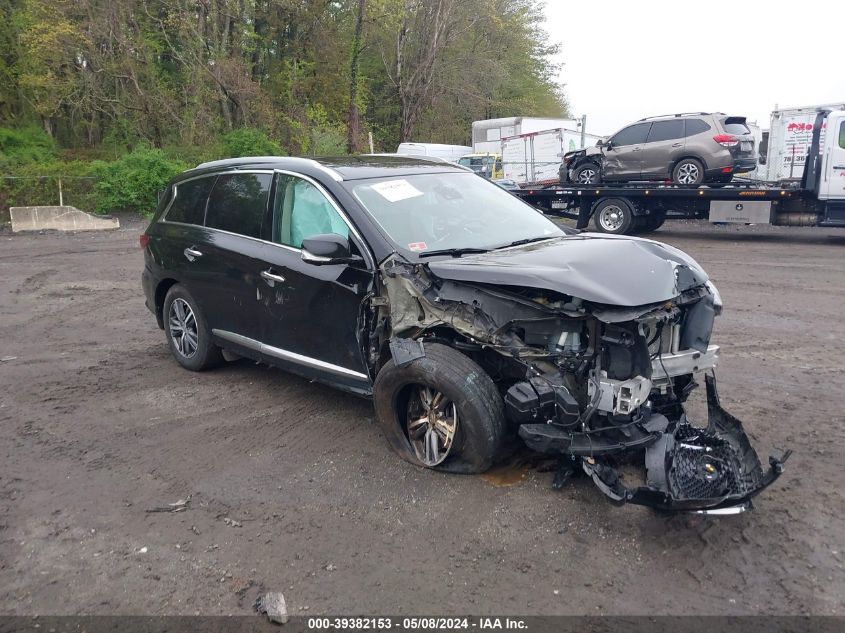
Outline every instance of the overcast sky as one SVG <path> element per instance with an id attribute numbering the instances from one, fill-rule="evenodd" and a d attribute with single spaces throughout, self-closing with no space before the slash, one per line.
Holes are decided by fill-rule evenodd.
<path id="1" fill-rule="evenodd" d="M 559 75 L 574 116 L 587 115 L 587 132 L 607 135 L 641 117 L 689 111 L 717 111 L 746 116 L 766 129 L 773 106 L 787 107 L 845 101 L 845 0 L 733 0 L 715 0 L 695 3 L 667 0 L 595 0 L 583 3 L 546 0 L 547 31 L 561 46 L 559 60 L 564 64 Z"/>

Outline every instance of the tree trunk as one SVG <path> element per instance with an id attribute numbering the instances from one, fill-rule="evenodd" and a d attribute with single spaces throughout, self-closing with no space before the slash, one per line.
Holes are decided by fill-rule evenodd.
<path id="1" fill-rule="evenodd" d="M 358 78 L 363 22 L 366 0 L 358 0 L 358 9 L 355 30 L 353 38 L 351 59 L 349 93 L 349 107 L 347 119 L 347 150 L 349 154 L 359 153 L 360 127 L 360 115 L 357 102 L 358 94 Z"/>

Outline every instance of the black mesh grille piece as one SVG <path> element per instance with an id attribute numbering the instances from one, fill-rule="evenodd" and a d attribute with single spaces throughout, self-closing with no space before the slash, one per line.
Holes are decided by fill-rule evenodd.
<path id="1" fill-rule="evenodd" d="M 675 450 L 673 451 L 668 480 L 671 495 L 677 499 L 703 499 L 714 498 L 730 495 L 744 494 L 749 490 L 739 458 L 728 442 L 704 430 L 685 424 L 678 427 L 675 436 Z"/>

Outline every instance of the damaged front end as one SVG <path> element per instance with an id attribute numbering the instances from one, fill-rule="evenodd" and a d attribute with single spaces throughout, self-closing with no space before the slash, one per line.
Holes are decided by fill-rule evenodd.
<path id="1" fill-rule="evenodd" d="M 453 263 L 438 267 L 409 263 L 396 256 L 382 264 L 382 279 L 388 300 L 383 302 L 378 336 L 395 342 L 410 339 L 423 342 L 415 353 L 423 354 L 426 340 L 450 344 L 470 356 L 492 376 L 504 395 L 505 414 L 529 449 L 560 459 L 563 471 L 583 470 L 612 501 L 632 503 L 669 511 L 739 512 L 750 507 L 751 499 L 779 477 L 787 454 L 763 467 L 739 421 L 720 407 L 714 374 L 720 348 L 709 343 L 714 320 L 721 308 L 719 295 L 701 271 L 667 251 L 672 288 L 665 291 L 669 298 L 657 301 L 652 287 L 651 303 L 638 306 L 619 306 L 567 294 L 564 287 L 526 287 L 508 278 L 509 269 L 483 268 L 484 256 L 469 259 L 460 269 Z M 686 415 L 685 402 L 704 374 L 709 418 L 706 424 L 697 424 Z M 621 296 L 622 288 L 610 288 L 607 293 Z M 370 353 L 374 356 L 380 342 L 373 340 Z M 636 486 L 629 483 L 639 475 Z"/>

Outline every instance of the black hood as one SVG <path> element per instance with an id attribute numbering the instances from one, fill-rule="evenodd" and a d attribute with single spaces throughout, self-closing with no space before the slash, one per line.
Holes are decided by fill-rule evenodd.
<path id="1" fill-rule="evenodd" d="M 619 306 L 640 306 L 670 300 L 684 291 L 704 284 L 709 277 L 692 258 L 671 246 L 645 239 L 597 234 L 579 234 L 521 246 L 428 262 L 430 270 L 439 277 L 450 280 L 526 288 L 546 289 L 595 303 Z"/>

